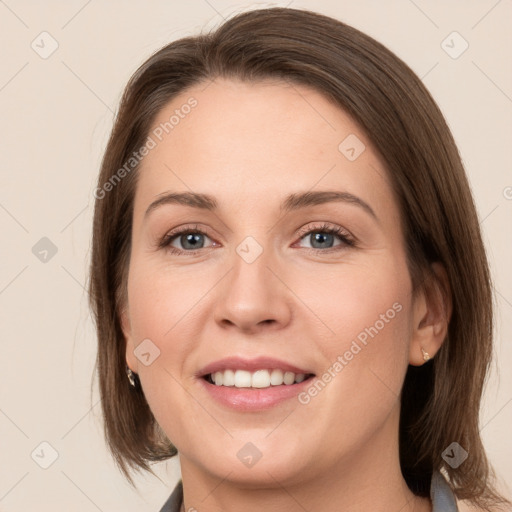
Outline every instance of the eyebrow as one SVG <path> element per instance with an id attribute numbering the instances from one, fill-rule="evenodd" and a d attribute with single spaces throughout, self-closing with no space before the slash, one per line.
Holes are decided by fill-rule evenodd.
<path id="1" fill-rule="evenodd" d="M 329 191 L 309 191 L 307 192 L 290 194 L 281 204 L 280 210 L 285 213 L 312 206 L 333 202 L 342 202 L 356 205 L 360 207 L 378 222 L 378 218 L 374 211 L 369 204 L 357 196 L 347 192 Z M 160 197 L 150 204 L 145 213 L 145 218 L 147 218 L 151 212 L 164 205 L 173 204 L 179 204 L 209 211 L 217 210 L 218 204 L 214 197 L 201 193 L 187 192 L 175 193 L 171 192 L 162 194 Z"/>

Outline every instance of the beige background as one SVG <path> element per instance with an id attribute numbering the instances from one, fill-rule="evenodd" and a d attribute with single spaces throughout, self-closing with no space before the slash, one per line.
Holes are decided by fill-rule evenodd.
<path id="1" fill-rule="evenodd" d="M 1 369 L 0 376 L 0 511 L 54 510 L 92 511 L 158 511 L 179 477 L 177 460 L 156 467 L 162 481 L 150 476 L 137 478 L 138 492 L 127 486 L 107 453 L 101 431 L 97 384 L 89 395 L 96 345 L 84 288 L 87 278 L 93 198 L 92 194 L 100 162 L 123 86 L 136 67 L 159 47 L 172 40 L 216 24 L 234 12 L 257 5 L 290 5 L 324 12 L 363 30 L 392 49 L 414 69 L 435 97 L 452 128 L 473 187 L 495 280 L 497 309 L 496 363 L 485 396 L 481 425 L 485 445 L 502 483 L 512 488 L 512 444 L 509 437 L 512 420 L 512 273 L 509 265 L 512 258 L 511 220 L 512 216 L 512 65 L 511 1 L 481 0 L 296 1 L 270 4 L 217 0 L 163 1 L 38 1 L 0 0 L 0 38 L 3 62 L 0 69 L 1 151 L 0 226 L 2 236 L 0 279 Z M 455 30 L 470 46 L 455 59 L 442 48 L 442 41 Z M 46 240 L 31 250 L 43 236 L 51 240 L 58 252 L 44 254 Z M 462 50 L 463 39 L 447 39 L 451 53 Z M 50 56 L 45 54 L 57 43 L 59 48 Z M 46 470 L 39 466 L 52 463 L 52 454 L 58 457 Z"/>

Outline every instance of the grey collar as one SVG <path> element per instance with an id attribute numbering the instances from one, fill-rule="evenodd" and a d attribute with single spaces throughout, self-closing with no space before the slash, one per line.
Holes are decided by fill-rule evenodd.
<path id="1" fill-rule="evenodd" d="M 438 471 L 434 471 L 431 482 L 430 495 L 433 506 L 432 512 L 459 512 L 454 494 L 443 475 Z"/>

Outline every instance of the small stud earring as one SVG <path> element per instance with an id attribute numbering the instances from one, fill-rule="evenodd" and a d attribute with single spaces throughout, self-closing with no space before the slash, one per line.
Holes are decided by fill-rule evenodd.
<path id="1" fill-rule="evenodd" d="M 421 349 L 423 356 L 423 358 L 425 362 L 429 361 L 431 359 L 429 354 L 422 348 Z"/>
<path id="2" fill-rule="evenodd" d="M 126 370 L 126 372 L 131 386 L 136 387 L 136 383 L 135 379 L 136 375 L 127 365 Z"/>

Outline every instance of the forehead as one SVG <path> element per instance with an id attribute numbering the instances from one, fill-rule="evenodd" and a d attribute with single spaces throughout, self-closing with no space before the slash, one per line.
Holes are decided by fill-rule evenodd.
<path id="1" fill-rule="evenodd" d="M 162 143 L 149 156 L 157 158 L 163 153 L 169 154 L 172 147 L 186 149 L 193 147 L 204 150 L 194 155 L 199 160 L 206 150 L 210 154 L 216 154 L 220 161 L 226 162 L 245 156 L 247 162 L 268 158 L 287 152 L 290 160 L 301 156 L 310 157 L 322 151 L 337 150 L 341 137 L 352 133 L 364 137 L 361 130 L 351 118 L 315 90 L 301 85 L 272 81 L 262 81 L 253 83 L 218 79 L 213 82 L 199 85 L 182 93 L 161 110 L 154 123 L 153 130 L 163 127 L 172 119 L 173 125 L 169 132 L 162 134 Z M 186 106 L 194 101 L 196 105 L 192 109 Z"/>
<path id="2" fill-rule="evenodd" d="M 368 138 L 355 121 L 316 90 L 301 85 L 272 81 L 250 83 L 221 79 L 191 87 L 176 97 L 161 110 L 154 122 L 150 134 L 156 144 L 141 164 L 136 203 L 147 203 L 156 196 L 168 190 L 190 190 L 214 194 L 247 207 L 272 197 L 277 199 L 294 190 L 308 190 L 318 186 L 322 188 L 350 189 L 354 193 L 364 193 L 369 200 L 385 186 L 386 174 L 382 163 Z"/>

